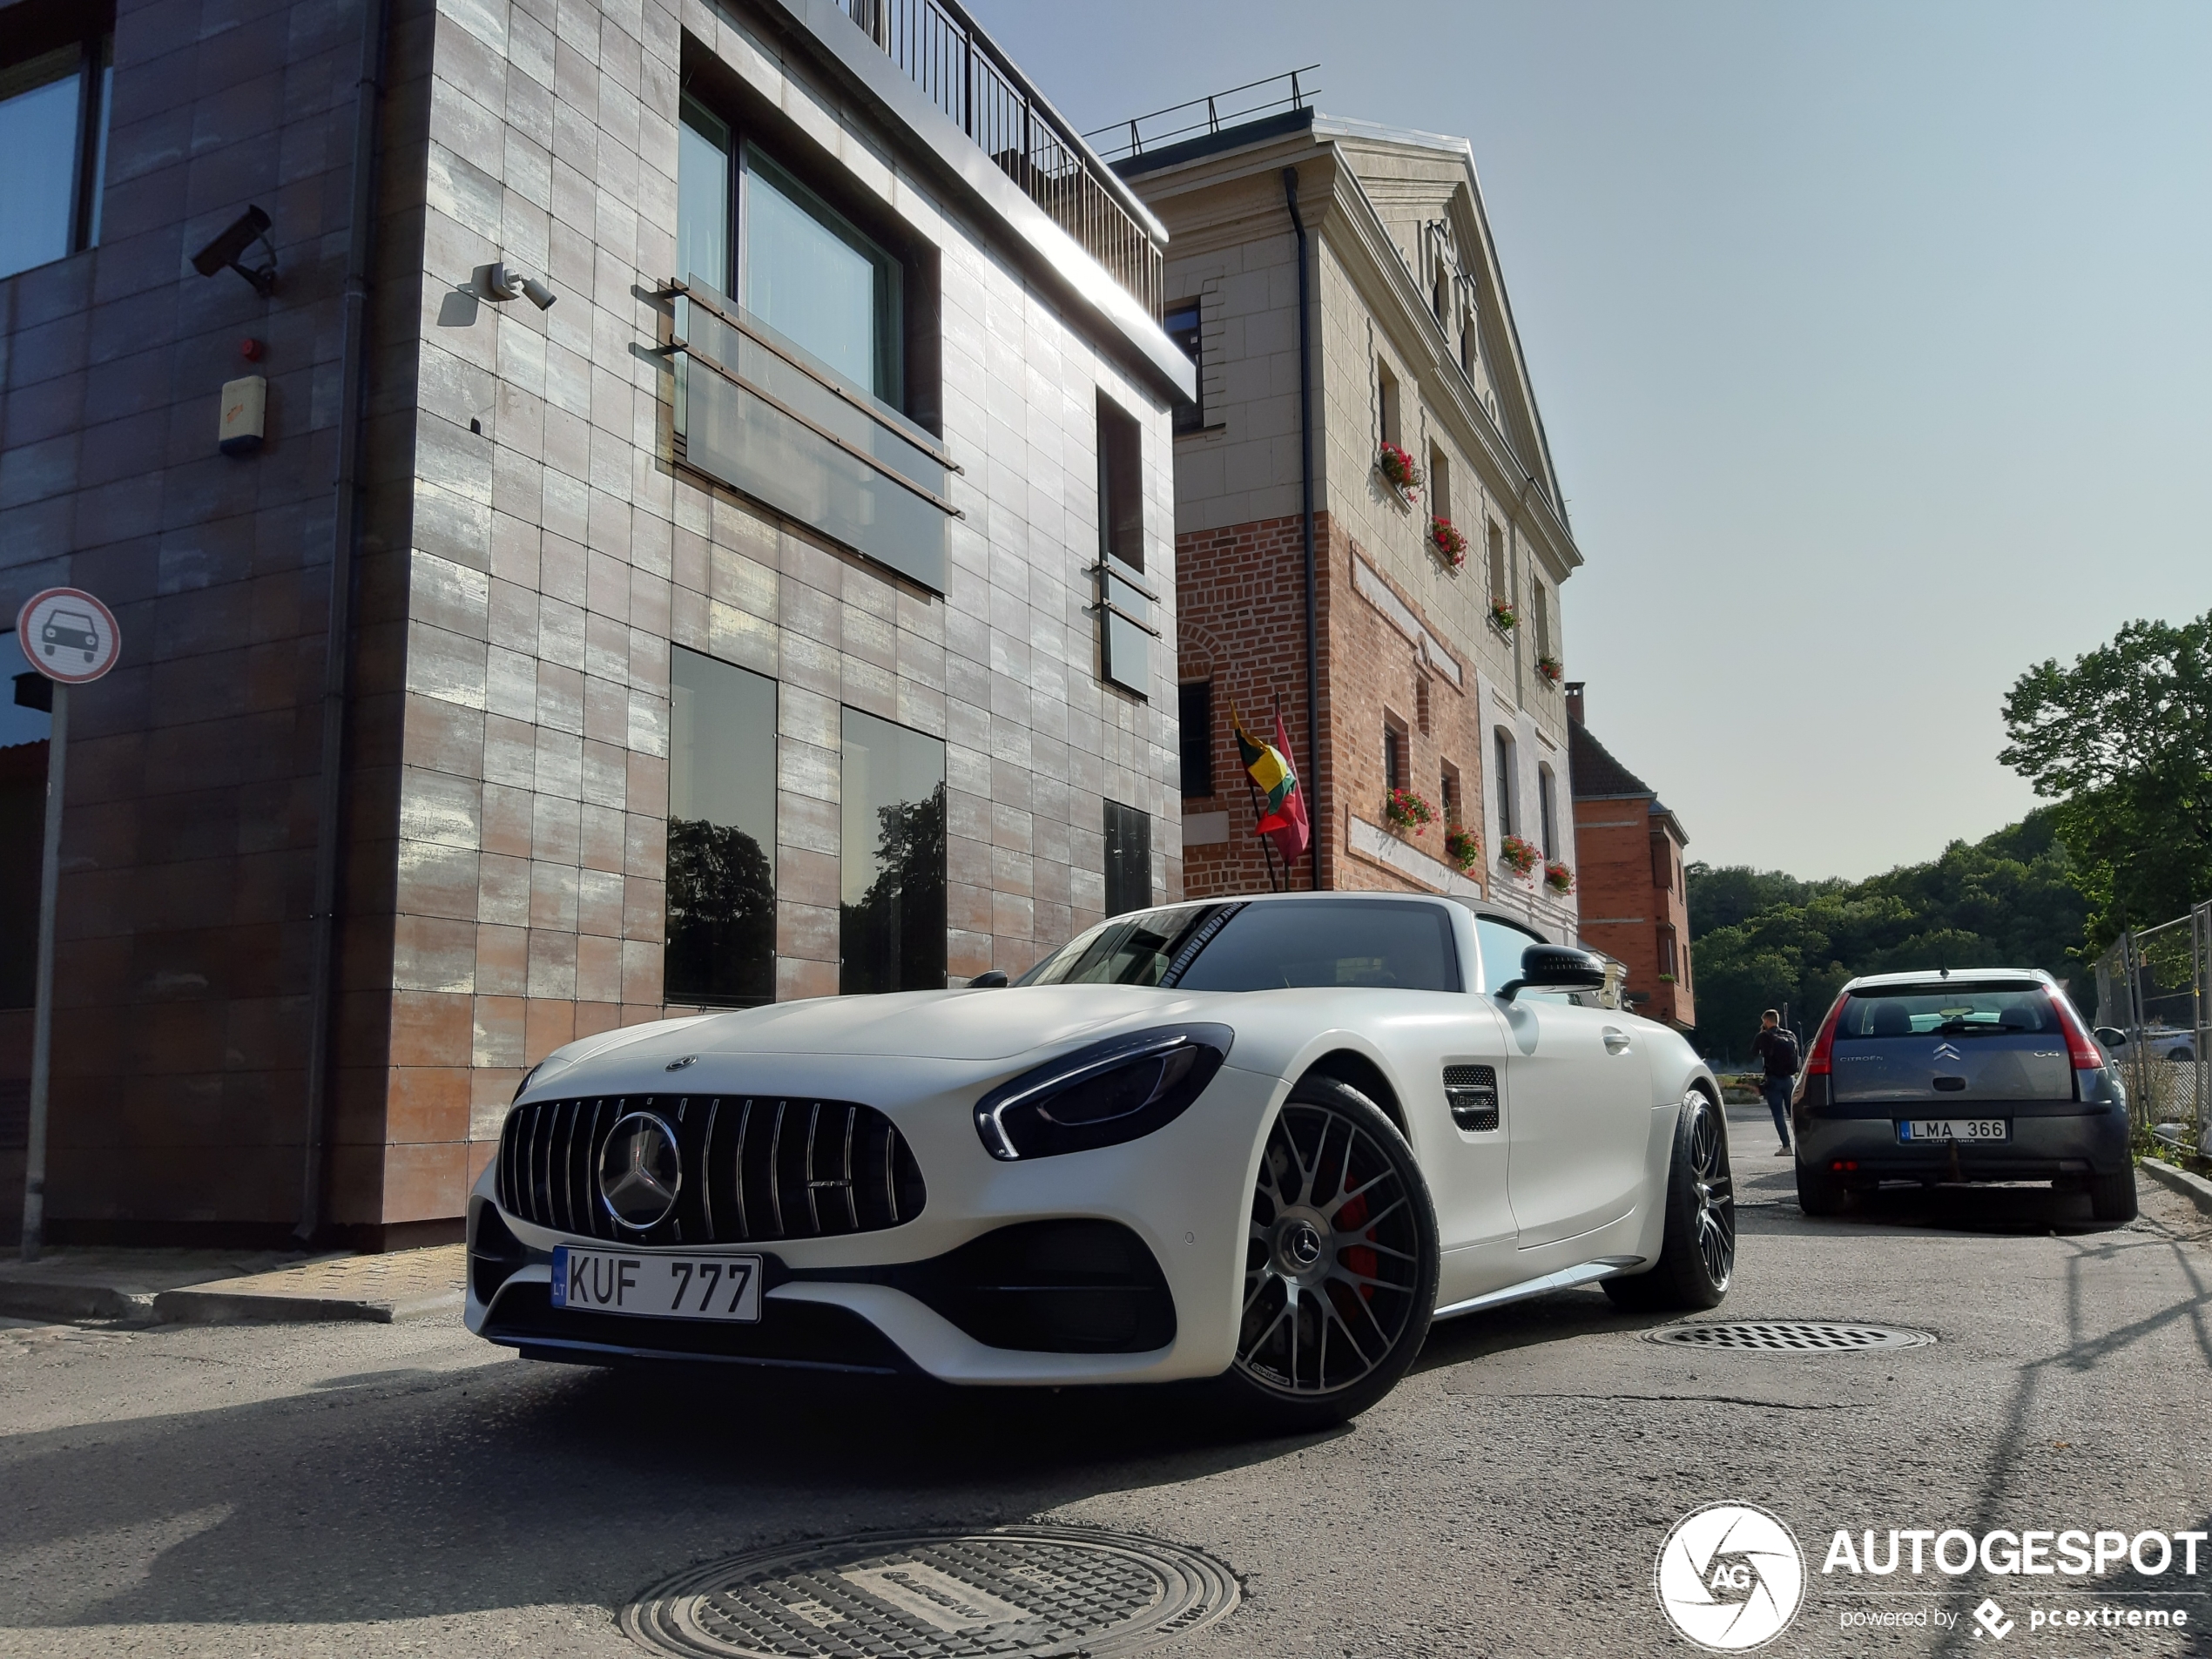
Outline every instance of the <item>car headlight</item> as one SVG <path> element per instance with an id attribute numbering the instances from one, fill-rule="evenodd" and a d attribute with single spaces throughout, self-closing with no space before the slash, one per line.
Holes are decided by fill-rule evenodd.
<path id="1" fill-rule="evenodd" d="M 1123 1143 L 1155 1132 L 1177 1118 L 1197 1098 L 1224 1063 L 1233 1042 L 1233 1031 L 1222 1024 L 1195 1023 L 1144 1030 L 1096 1043 L 1022 1075 L 985 1096 L 974 1109 L 977 1132 L 988 1151 L 1001 1161 L 1039 1158 Z"/>
<path id="2" fill-rule="evenodd" d="M 569 1068 L 574 1062 L 550 1055 L 524 1074 L 510 1099 L 510 1104 L 519 1101 L 523 1093 L 537 1082 L 549 1080 L 556 1074 Z"/>

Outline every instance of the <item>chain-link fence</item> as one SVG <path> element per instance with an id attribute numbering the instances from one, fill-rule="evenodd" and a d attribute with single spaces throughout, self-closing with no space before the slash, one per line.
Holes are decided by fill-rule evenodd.
<path id="1" fill-rule="evenodd" d="M 2121 1069 L 2135 1126 L 2171 1145 L 2212 1156 L 2212 901 L 2183 916 L 2148 928 L 2126 931 L 2096 964 L 2097 1035 Z"/>

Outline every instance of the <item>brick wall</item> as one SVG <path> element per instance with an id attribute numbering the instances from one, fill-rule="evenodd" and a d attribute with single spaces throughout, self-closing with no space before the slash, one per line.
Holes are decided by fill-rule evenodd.
<path id="1" fill-rule="evenodd" d="M 1270 737 L 1278 707 L 1288 730 L 1316 826 L 1322 887 L 1345 889 L 1440 890 L 1355 846 L 1352 819 L 1384 826 L 1386 719 L 1403 722 L 1411 786 L 1439 811 L 1438 821 L 1406 842 L 1433 859 L 1445 859 L 1440 779 L 1446 761 L 1456 766 L 1470 824 L 1483 779 L 1481 723 L 1472 671 L 1462 665 L 1460 686 L 1424 667 L 1418 644 L 1356 587 L 1353 573 L 1359 550 L 1335 519 L 1316 514 L 1317 625 L 1320 648 L 1322 747 L 1315 757 L 1306 738 L 1302 522 L 1297 515 L 1183 534 L 1177 541 L 1181 679 L 1212 682 L 1215 721 L 1211 739 L 1215 796 L 1184 800 L 1184 814 L 1227 813 L 1227 841 L 1184 846 L 1184 892 L 1194 898 L 1267 890 L 1271 875 L 1231 722 L 1233 708 L 1258 736 Z M 1312 866 L 1303 861 L 1291 886 L 1308 887 Z M 1399 593 L 1399 603 L 1421 622 L 1421 611 Z"/>

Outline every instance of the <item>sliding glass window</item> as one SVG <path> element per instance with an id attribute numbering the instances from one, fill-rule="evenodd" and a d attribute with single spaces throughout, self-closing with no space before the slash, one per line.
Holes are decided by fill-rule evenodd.
<path id="1" fill-rule="evenodd" d="M 943 988 L 946 983 L 947 933 L 945 751 L 942 741 L 847 707 L 842 713 L 841 992 L 847 994 Z"/>
<path id="2" fill-rule="evenodd" d="M 774 865 L 776 792 L 777 685 L 772 679 L 678 646 L 671 651 L 671 710 L 665 991 L 668 1002 L 745 1006 L 772 1001 L 775 994 L 776 915 Z"/>
<path id="3" fill-rule="evenodd" d="M 10 27 L 0 32 L 0 279 L 98 244 L 112 70 L 111 5 L 84 6 L 24 0 L 7 10 Z"/>

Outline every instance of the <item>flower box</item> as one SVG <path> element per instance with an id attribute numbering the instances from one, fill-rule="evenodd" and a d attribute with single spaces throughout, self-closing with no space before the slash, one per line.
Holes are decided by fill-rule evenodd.
<path id="1" fill-rule="evenodd" d="M 1448 861 L 1463 873 L 1471 873 L 1480 865 L 1482 847 L 1479 838 L 1466 829 L 1454 826 L 1447 831 L 1445 844 Z"/>
<path id="2" fill-rule="evenodd" d="M 1393 829 L 1418 836 L 1434 818 L 1434 809 L 1426 799 L 1407 789 L 1401 787 L 1391 791 L 1386 798 L 1385 812 L 1387 821 Z"/>
<path id="3" fill-rule="evenodd" d="M 1425 478 L 1423 470 L 1406 450 L 1396 444 L 1386 442 L 1379 446 L 1377 466 L 1386 480 L 1408 502 L 1417 499 L 1419 489 Z"/>
<path id="4" fill-rule="evenodd" d="M 1563 895 L 1574 893 L 1576 880 L 1571 868 L 1561 862 L 1553 861 L 1546 864 L 1544 873 L 1545 884 L 1552 892 Z"/>
<path id="5" fill-rule="evenodd" d="M 1489 613 L 1491 623 L 1503 634 L 1510 634 L 1518 623 L 1517 614 L 1510 604 L 1502 598 L 1494 597 L 1490 600 Z"/>
<path id="6" fill-rule="evenodd" d="M 1538 672 L 1548 681 L 1555 685 L 1561 683 L 1563 677 L 1563 665 L 1557 658 L 1548 655 L 1539 656 L 1535 665 Z"/>
<path id="7" fill-rule="evenodd" d="M 1431 519 L 1430 539 L 1433 549 L 1453 570 L 1464 568 L 1469 546 L 1468 538 L 1447 518 L 1436 516 Z"/>
<path id="8" fill-rule="evenodd" d="M 1499 863 L 1523 879 L 1527 878 L 1541 862 L 1541 853 L 1534 845 L 1518 836 L 1508 834 L 1501 839 L 1498 854 Z"/>

